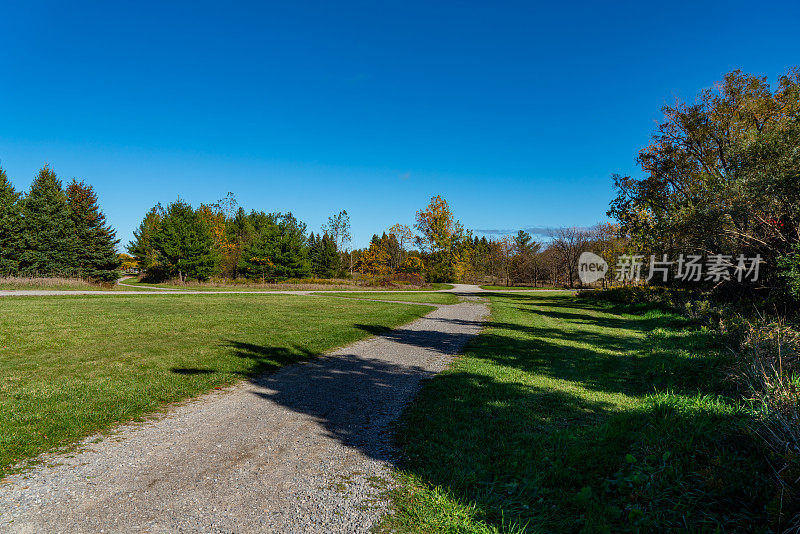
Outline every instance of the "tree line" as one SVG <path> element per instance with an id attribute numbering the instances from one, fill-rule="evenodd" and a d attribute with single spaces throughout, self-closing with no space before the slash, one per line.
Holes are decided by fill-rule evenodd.
<path id="1" fill-rule="evenodd" d="M 375 234 L 367 247 L 350 250 L 350 217 L 344 209 L 331 217 L 318 233 L 307 233 L 307 225 L 290 213 L 247 212 L 238 205 L 232 193 L 226 199 L 194 208 L 180 199 L 165 207 L 156 204 L 144 217 L 127 249 L 135 264 L 148 280 L 205 280 L 213 277 L 271 282 L 310 277 L 335 278 L 358 276 L 387 282 L 398 281 L 414 283 L 463 281 L 478 283 L 574 286 L 577 282 L 577 256 L 585 249 L 615 251 L 618 247 L 615 227 L 604 224 L 588 230 L 570 228 L 556 230 L 547 243 L 534 240 L 531 235 L 521 229 L 516 235 L 493 239 L 475 236 L 456 219 L 447 201 L 440 196 L 433 197 L 425 208 L 417 212 L 414 225 L 395 224 L 381 234 Z"/>
<path id="2" fill-rule="evenodd" d="M 344 258 L 340 252 L 349 241 L 349 217 L 345 210 L 332 217 L 321 234 L 306 234 L 306 225 L 291 213 L 267 213 L 263 211 L 246 212 L 242 207 L 238 207 L 233 195 L 229 194 L 226 199 L 194 208 L 183 200 L 177 200 L 164 207 L 159 204 L 150 209 L 135 232 L 133 241 L 126 248 L 148 280 L 176 279 L 183 283 L 188 279 L 206 280 L 212 277 L 259 279 L 263 282 L 310 277 L 335 277 L 344 275 Z"/>
<path id="3" fill-rule="evenodd" d="M 106 223 L 106 219 L 99 207 L 97 195 L 89 184 L 73 179 L 65 188 L 51 168 L 46 165 L 40 170 L 26 194 L 16 191 L 4 170 L 0 167 L 0 275 L 5 276 L 49 276 L 56 275 L 85 278 L 97 282 L 113 282 L 118 278 L 120 263 L 117 255 L 115 231 Z"/>

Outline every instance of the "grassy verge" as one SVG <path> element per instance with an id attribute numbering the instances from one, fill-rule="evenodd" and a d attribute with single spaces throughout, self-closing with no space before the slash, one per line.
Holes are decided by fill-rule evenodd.
<path id="1" fill-rule="evenodd" d="M 348 298 L 363 298 L 375 300 L 403 301 L 421 303 L 446 304 L 455 304 L 459 302 L 458 296 L 452 293 L 437 293 L 403 292 L 380 293 L 374 292 L 349 292 L 337 293 L 334 292 L 330 293 L 314 293 L 320 295 L 327 295 Z"/>
<path id="2" fill-rule="evenodd" d="M 63 291 L 68 290 L 109 290 L 114 288 L 111 285 L 103 286 L 85 280 L 74 278 L 48 277 L 0 277 L 0 290 L 59 290 Z"/>
<path id="3" fill-rule="evenodd" d="M 695 326 L 682 316 L 643 305 L 618 307 L 562 295 L 492 295 L 493 318 L 489 328 L 473 342 L 452 367 L 429 382 L 401 419 L 396 434 L 401 453 L 398 490 L 394 494 L 394 512 L 382 527 L 393 532 L 649 532 L 672 531 L 763 532 L 775 528 L 780 499 L 769 484 L 769 470 L 757 440 L 749 429 L 750 409 L 734 401 L 723 373 L 729 362 L 716 333 Z"/>
<path id="4" fill-rule="evenodd" d="M 8 472 L 11 465 L 54 447 L 64 446 L 121 422 L 137 419 L 166 405 L 310 357 L 370 335 L 363 326 L 391 328 L 430 312 L 430 306 L 274 295 L 182 295 L 152 296 L 84 297 L 22 297 L 0 300 L 0 476 Z"/>

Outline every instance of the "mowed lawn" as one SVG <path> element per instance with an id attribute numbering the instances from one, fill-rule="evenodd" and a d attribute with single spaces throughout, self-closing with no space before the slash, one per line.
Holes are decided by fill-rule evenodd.
<path id="1" fill-rule="evenodd" d="M 661 532 L 669 531 L 718 532 L 760 532 L 774 526 L 781 499 L 766 482 L 770 472 L 756 438 L 746 425 L 751 412 L 731 399 L 725 351 L 716 335 L 673 313 L 645 307 L 618 307 L 587 299 L 561 295 L 493 295 L 491 324 L 447 370 L 429 381 L 401 419 L 396 431 L 400 456 L 399 489 L 393 492 L 394 511 L 382 527 L 389 532 Z"/>
<path id="2" fill-rule="evenodd" d="M 422 303 L 445 304 L 447 305 L 459 303 L 458 295 L 451 293 L 390 292 L 339 292 L 337 293 L 330 293 L 327 295 L 348 298 L 352 298 L 376 300 L 384 300 Z"/>
<path id="3" fill-rule="evenodd" d="M 144 295 L 128 296 L 0 297 L 0 477 L 15 463 L 56 447 L 67 445 L 123 421 L 135 420 L 170 403 L 266 372 L 365 337 L 378 328 L 392 328 L 430 312 L 430 306 L 282 295 Z"/>

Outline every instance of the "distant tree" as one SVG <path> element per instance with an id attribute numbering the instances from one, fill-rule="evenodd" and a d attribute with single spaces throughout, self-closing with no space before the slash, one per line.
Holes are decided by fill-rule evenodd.
<path id="1" fill-rule="evenodd" d="M 20 195 L 13 187 L 8 179 L 5 171 L 0 167 L 0 275 L 16 273 L 18 271 L 22 240 L 22 225 Z"/>
<path id="2" fill-rule="evenodd" d="M 572 288 L 577 277 L 578 271 L 578 260 L 581 253 L 587 250 L 590 235 L 586 230 L 574 227 L 559 228 L 554 232 L 551 246 L 556 253 L 564 270 L 569 287 Z"/>
<path id="3" fill-rule="evenodd" d="M 316 258 L 316 266 L 317 270 L 315 274 L 324 278 L 329 278 L 337 276 L 341 268 L 341 263 L 336 244 L 334 240 L 326 234 L 318 239 L 319 245 L 319 251 Z"/>
<path id="4" fill-rule="evenodd" d="M 396 239 L 401 253 L 401 263 L 404 262 L 407 256 L 407 246 L 411 244 L 414 240 L 414 233 L 409 226 L 400 224 L 396 224 L 389 228 L 388 234 Z"/>
<path id="5" fill-rule="evenodd" d="M 409 255 L 401 265 L 398 271 L 404 273 L 415 274 L 419 274 L 421 275 L 424 271 L 424 263 L 422 259 L 417 256 Z"/>
<path id="6" fill-rule="evenodd" d="M 628 244 L 626 239 L 620 237 L 620 230 L 618 224 L 613 224 L 606 223 L 599 224 L 589 230 L 589 237 L 592 251 L 604 258 L 607 263 L 610 267 L 606 272 L 604 277 L 601 281 L 603 287 L 613 283 L 615 274 L 613 267 L 616 263 L 618 258 L 626 252 Z"/>
<path id="7" fill-rule="evenodd" d="M 120 242 L 115 237 L 115 232 L 106 222 L 106 218 L 99 208 L 96 194 L 91 186 L 74 180 L 66 188 L 66 196 L 75 233 L 79 253 L 76 257 L 76 267 L 81 275 L 96 281 L 107 282 L 114 282 L 119 276 L 120 263 L 116 250 L 116 245 Z"/>
<path id="8" fill-rule="evenodd" d="M 126 272 L 138 269 L 138 264 L 133 256 L 125 253 L 118 254 L 118 258 L 121 264 L 122 271 Z"/>
<path id="9" fill-rule="evenodd" d="M 253 214 L 255 234 L 253 241 L 244 249 L 239 265 L 241 271 L 251 276 L 259 276 L 263 278 L 283 279 L 288 278 L 300 278 L 308 276 L 311 271 L 308 259 L 308 244 L 305 234 L 306 226 L 295 218 L 291 213 L 283 214 L 261 214 Z"/>
<path id="10" fill-rule="evenodd" d="M 146 277 L 156 280 L 168 276 L 166 269 L 160 264 L 158 251 L 156 245 L 155 237 L 160 230 L 164 214 L 164 208 L 159 204 L 149 210 L 140 224 L 137 230 L 134 231 L 134 239 L 126 246 L 127 250 L 133 257 L 137 264 L 139 269 L 145 273 Z"/>
<path id="11" fill-rule="evenodd" d="M 159 229 L 154 236 L 154 244 L 158 254 L 159 262 L 169 275 L 177 275 L 180 282 L 184 282 L 188 278 L 203 280 L 207 279 L 215 273 L 218 257 L 214 248 L 214 242 L 212 231 L 200 215 L 188 204 L 181 199 L 169 205 L 165 211 Z"/>
<path id="12" fill-rule="evenodd" d="M 539 273 L 539 267 L 538 254 L 541 248 L 541 244 L 533 240 L 530 234 L 520 229 L 514 237 L 513 251 L 514 255 L 511 262 L 511 268 L 512 278 L 516 281 L 527 281 L 535 286 Z"/>
<path id="13" fill-rule="evenodd" d="M 327 224 L 323 226 L 323 232 L 328 234 L 335 245 L 340 254 L 341 264 L 341 269 L 345 270 L 345 261 L 351 240 L 350 227 L 350 218 L 346 210 L 342 210 L 337 214 L 329 217 Z M 352 272 L 352 262 L 347 265 Z"/>
<path id="14" fill-rule="evenodd" d="M 75 231 L 65 193 L 60 182 L 51 168 L 45 164 L 34 180 L 28 193 L 22 203 L 23 227 L 23 250 L 20 261 L 21 270 L 43 274 L 72 274 L 76 266 L 76 258 L 78 247 Z"/>
<path id="15" fill-rule="evenodd" d="M 427 257 L 428 278 L 433 282 L 446 281 L 451 281 L 455 278 L 456 250 L 459 241 L 463 236 L 463 228 L 460 223 L 456 221 L 448 204 L 441 196 L 434 196 L 426 208 L 417 212 L 415 228 L 419 233 L 416 240 L 420 249 Z"/>
<path id="16" fill-rule="evenodd" d="M 391 273 L 391 260 L 390 255 L 377 236 L 374 237 L 369 247 L 361 252 L 357 268 L 359 272 L 372 275 L 386 275 Z"/>

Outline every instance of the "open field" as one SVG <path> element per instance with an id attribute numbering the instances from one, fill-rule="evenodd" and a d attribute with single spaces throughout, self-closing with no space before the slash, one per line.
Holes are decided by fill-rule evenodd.
<path id="1" fill-rule="evenodd" d="M 492 285 L 481 285 L 480 288 L 486 290 L 518 290 L 522 291 L 543 290 L 561 290 L 566 288 L 559 286 L 539 286 L 535 287 L 531 286 L 514 286 Z"/>
<path id="2" fill-rule="evenodd" d="M 376 300 L 403 301 L 421 303 L 444 304 L 448 305 L 458 303 L 459 299 L 457 295 L 452 293 L 435 293 L 413 292 L 393 292 L 389 293 L 369 292 L 333 292 L 329 293 L 315 293 L 319 295 L 327 295 L 348 298 L 356 298 Z"/>
<path id="3" fill-rule="evenodd" d="M 138 289 L 145 288 L 180 289 L 212 291 L 258 290 L 271 291 L 342 291 L 346 290 L 365 291 L 432 291 L 452 288 L 452 284 L 436 283 L 422 287 L 412 286 L 388 287 L 360 285 L 343 280 L 339 283 L 332 283 L 328 280 L 309 283 L 304 282 L 278 283 L 267 283 L 263 284 L 252 282 L 230 283 L 200 282 L 192 281 L 183 284 L 173 283 L 152 283 L 144 282 L 134 279 L 126 279 L 119 284 L 134 287 Z"/>
<path id="4" fill-rule="evenodd" d="M 747 428 L 749 409 L 731 400 L 730 383 L 723 374 L 727 357 L 714 333 L 696 327 L 678 315 L 646 307 L 614 307 L 564 295 L 492 295 L 493 315 L 490 327 L 473 342 L 451 368 L 428 382 L 398 425 L 397 441 L 401 451 L 400 489 L 394 492 L 395 513 L 383 525 L 392 532 L 576 532 L 743 531 L 765 531 L 775 521 L 781 497 L 768 482 L 769 469 L 758 441 Z"/>
<path id="5" fill-rule="evenodd" d="M 432 309 L 428 306 L 278 295 L 152 295 L 109 298 L 76 296 L 4 299 L 0 303 L 0 475 L 8 472 L 10 465 L 55 447 L 63 446 L 124 421 L 135 420 L 170 403 L 267 372 L 417 318 Z"/>

